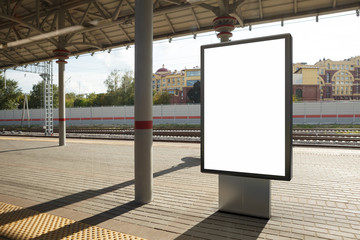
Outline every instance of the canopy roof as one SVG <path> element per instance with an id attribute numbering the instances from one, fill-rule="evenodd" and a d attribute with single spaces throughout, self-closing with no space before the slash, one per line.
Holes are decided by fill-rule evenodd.
<path id="1" fill-rule="evenodd" d="M 64 37 L 66 49 L 70 51 L 70 55 L 76 55 L 134 44 L 134 28 L 135 0 L 0 0 L 0 69 L 47 60 L 54 59 L 54 51 L 58 46 L 59 36 Z M 226 0 L 154 0 L 154 13 L 153 28 L 154 40 L 163 39 L 209 31 L 213 31 L 213 18 L 230 15 L 237 19 L 237 27 L 241 27 L 274 21 L 285 20 L 351 10 L 360 8 L 360 0 Z M 59 31 L 59 11 L 61 7 L 65 12 L 64 28 Z"/>

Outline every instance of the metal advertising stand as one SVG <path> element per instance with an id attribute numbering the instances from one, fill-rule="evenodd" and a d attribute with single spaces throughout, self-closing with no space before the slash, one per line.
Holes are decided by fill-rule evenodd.
<path id="1" fill-rule="evenodd" d="M 292 39 L 290 33 L 272 36 L 201 46 L 202 90 L 201 123 L 202 131 L 201 156 L 201 172 L 219 174 L 219 210 L 269 219 L 271 215 L 270 180 L 281 180 L 290 181 L 292 176 Z M 257 136 L 269 134 L 264 141 Z M 258 94 L 256 98 L 252 97 L 255 90 Z M 224 117 L 228 122 L 223 122 Z"/>

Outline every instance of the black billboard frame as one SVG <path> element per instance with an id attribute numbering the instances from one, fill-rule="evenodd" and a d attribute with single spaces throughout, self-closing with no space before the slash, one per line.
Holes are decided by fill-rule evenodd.
<path id="1" fill-rule="evenodd" d="M 278 35 L 274 35 L 268 36 L 228 42 L 205 45 L 201 46 L 201 172 L 206 173 L 219 174 L 243 177 L 256 178 L 274 180 L 290 181 L 293 175 L 292 142 L 292 117 L 293 113 L 292 102 L 292 68 L 293 52 L 292 54 L 293 46 L 291 34 L 280 34 Z M 206 49 L 220 47 L 242 44 L 245 44 L 259 42 L 274 40 L 280 39 L 285 39 L 285 104 L 285 134 L 284 138 L 285 144 L 285 176 L 264 174 L 240 172 L 226 171 L 209 169 L 205 169 L 204 164 L 205 155 L 204 150 L 205 143 L 204 130 L 204 121 L 206 113 L 204 111 L 205 101 L 204 103 L 205 96 L 204 87 L 206 83 L 204 76 L 205 69 L 204 54 Z"/>

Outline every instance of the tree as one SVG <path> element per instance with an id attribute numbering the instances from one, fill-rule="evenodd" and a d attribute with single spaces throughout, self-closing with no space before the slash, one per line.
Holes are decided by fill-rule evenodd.
<path id="1" fill-rule="evenodd" d="M 201 85 L 200 81 L 198 81 L 193 85 L 193 89 L 192 87 L 187 94 L 188 99 L 193 103 L 200 103 L 201 101 Z"/>
<path id="2" fill-rule="evenodd" d="M 5 86 L 5 81 L 4 77 L 0 76 L 0 108 L 1 110 L 8 109 L 15 109 L 19 107 L 21 99 L 22 93 L 21 89 L 18 86 L 18 82 L 17 82 L 13 80 L 6 79 L 6 89 Z"/>
<path id="3" fill-rule="evenodd" d="M 120 87 L 121 81 L 121 71 L 117 69 L 116 69 L 112 71 L 111 72 L 110 74 L 104 82 L 107 88 L 107 92 L 110 93 L 110 92 L 114 92 Z"/>
<path id="4" fill-rule="evenodd" d="M 123 75 L 121 79 L 121 81 L 122 79 L 120 88 L 118 91 L 119 94 L 121 99 L 118 105 L 134 105 L 135 93 L 135 83 L 133 73 L 132 71 L 126 71 Z"/>
<path id="5" fill-rule="evenodd" d="M 102 106 L 113 105 L 133 105 L 134 103 L 135 84 L 134 81 L 133 72 L 128 70 L 123 73 L 119 70 L 113 70 L 108 77 L 104 82 L 107 87 L 107 94 L 101 95 L 97 99 L 96 103 L 101 103 Z"/>
<path id="6" fill-rule="evenodd" d="M 170 104 L 171 96 L 168 92 L 157 92 L 153 97 L 153 103 L 154 105 L 161 104 Z"/>
<path id="7" fill-rule="evenodd" d="M 44 81 L 40 81 L 36 84 L 33 84 L 32 91 L 31 89 L 28 102 L 29 104 L 29 108 L 43 108 L 44 106 Z M 57 85 L 54 84 L 53 87 L 53 106 L 54 108 L 58 107 L 58 89 Z"/>
<path id="8" fill-rule="evenodd" d="M 76 94 L 72 92 L 70 93 L 66 93 L 65 96 L 65 107 L 68 108 L 74 107 L 74 103 L 76 98 Z"/>

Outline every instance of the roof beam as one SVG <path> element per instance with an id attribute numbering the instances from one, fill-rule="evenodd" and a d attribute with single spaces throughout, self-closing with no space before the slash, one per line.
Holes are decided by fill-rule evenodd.
<path id="1" fill-rule="evenodd" d="M 199 4 L 199 6 L 206 9 L 212 11 L 217 17 L 220 13 L 219 12 L 219 9 L 210 5 L 204 3 L 200 3 L 202 4 Z"/>
<path id="2" fill-rule="evenodd" d="M 262 4 L 262 0 L 259 0 L 259 11 L 260 19 L 263 19 L 263 11 Z"/>
<path id="3" fill-rule="evenodd" d="M 11 12 L 11 16 L 14 16 L 18 7 L 22 4 L 20 3 L 24 0 L 18 0 L 13 8 Z M 9 1 L 7 2 L 9 3 Z M 11 5 L 7 5 L 9 6 Z"/>
<path id="4" fill-rule="evenodd" d="M 40 7 L 39 0 L 35 0 L 36 2 L 35 6 L 36 4 L 36 27 L 38 27 L 39 29 L 40 23 Z"/>
<path id="5" fill-rule="evenodd" d="M 132 12 L 133 13 L 135 13 L 135 10 L 134 9 L 128 1 L 129 0 L 124 0 L 127 4 L 128 5 Z"/>
<path id="6" fill-rule="evenodd" d="M 0 51 L 0 53 L 8 59 L 14 64 L 18 64 L 18 62 L 8 54 L 6 52 L 2 51 Z"/>
<path id="7" fill-rule="evenodd" d="M 360 3 L 349 3 L 351 4 L 341 5 L 337 5 L 336 9 L 335 9 L 331 6 L 315 9 L 314 10 L 300 11 L 298 9 L 297 13 L 296 18 L 306 17 L 310 16 L 314 16 L 318 15 L 327 14 L 343 11 L 355 9 L 360 7 Z M 294 18 L 294 14 L 289 12 L 290 13 L 278 15 L 270 17 L 264 17 L 262 20 L 258 19 L 244 20 L 244 23 L 253 25 L 254 24 L 269 22 L 278 21 L 284 19 L 284 20 L 288 19 L 292 19 Z"/>
<path id="8" fill-rule="evenodd" d="M 80 24 L 82 25 L 83 24 L 88 13 L 91 6 L 92 2 L 90 2 L 87 7 L 79 23 Z"/>
<path id="9" fill-rule="evenodd" d="M 94 4 L 95 6 L 104 17 L 106 19 L 110 19 L 112 16 L 112 14 L 101 4 L 96 0 L 94 2 Z"/>
<path id="10" fill-rule="evenodd" d="M 163 0 L 170 3 L 173 3 L 177 5 L 181 5 L 183 3 L 181 1 L 177 0 Z"/>
<path id="11" fill-rule="evenodd" d="M 130 37 L 125 31 L 123 27 L 119 24 L 118 25 L 120 29 L 128 40 L 130 43 L 132 41 Z"/>
<path id="12" fill-rule="evenodd" d="M 243 20 L 239 12 L 239 11 L 231 13 L 230 12 L 230 16 L 235 17 L 239 23 L 241 27 L 244 27 L 245 25 Z"/>
<path id="13" fill-rule="evenodd" d="M 155 0 L 154 4 L 153 5 L 153 9 L 155 9 L 159 7 L 160 7 L 159 1 L 161 0 Z"/>
<path id="14" fill-rule="evenodd" d="M 15 40 L 21 40 L 22 38 L 19 33 L 14 26 L 13 28 L 12 26 L 13 32 L 15 33 L 14 37 L 15 35 Z"/>
<path id="15" fill-rule="evenodd" d="M 67 47 L 78 45 L 93 47 L 93 48 L 102 49 L 102 47 L 98 45 L 90 43 L 84 42 L 69 42 L 64 46 Z"/>
<path id="16" fill-rule="evenodd" d="M 122 6 L 123 2 L 123 0 L 120 0 L 118 5 L 116 9 L 113 14 L 112 18 L 112 22 L 113 21 L 117 20 L 121 11 Z"/>
<path id="17" fill-rule="evenodd" d="M 337 2 L 336 0 L 333 0 L 333 8 L 336 8 Z"/>
<path id="18" fill-rule="evenodd" d="M 99 7 L 99 5 L 95 0 L 94 5 L 97 9 L 103 18 L 106 19 L 107 17 L 103 10 Z"/>
<path id="19" fill-rule="evenodd" d="M 39 16 L 41 18 L 45 16 L 50 13 L 56 13 L 58 10 L 60 6 L 65 10 L 71 9 L 87 4 L 92 1 L 95 1 L 93 0 L 72 0 L 70 1 L 66 1 L 61 4 L 55 4 L 45 9 L 41 9 Z M 31 12 L 31 13 L 21 16 L 22 21 L 27 22 L 25 21 L 30 21 L 36 17 L 36 12 Z M 0 29 L 4 28 L 8 28 L 10 24 L 5 22 L 0 25 Z M 9 11 L 8 9 L 9 13 L 6 15 L 11 15 L 10 5 L 10 1 L 8 1 L 9 7 L 8 5 Z M 23 0 L 20 0 L 17 2 L 21 1 Z"/>
<path id="20" fill-rule="evenodd" d="M 0 14 L 0 18 L 6 19 L 10 21 L 14 22 L 31 29 L 36 32 L 40 34 L 44 34 L 46 33 L 37 28 L 17 18 L 10 16 L 2 14 Z M 47 38 L 47 40 L 56 46 L 57 45 L 57 41 L 53 40 L 55 39 Z"/>
<path id="21" fill-rule="evenodd" d="M 194 8 L 190 8 L 192 14 L 194 18 L 195 22 L 197 26 L 197 29 L 200 29 L 200 25 L 195 13 L 193 9 Z"/>
<path id="22" fill-rule="evenodd" d="M 296 15 L 298 11 L 298 7 L 297 0 L 294 0 L 294 12 Z"/>
<path id="23" fill-rule="evenodd" d="M 104 37 L 108 42 L 111 46 L 113 44 L 111 40 L 105 33 L 101 28 L 100 31 Z"/>
<path id="24" fill-rule="evenodd" d="M 219 15 L 221 16 L 228 15 L 229 11 L 229 0 L 218 0 L 219 10 Z"/>
<path id="25" fill-rule="evenodd" d="M 165 12 L 164 16 L 168 24 L 170 29 L 171 29 L 172 33 L 175 33 L 175 31 L 166 13 Z"/>

